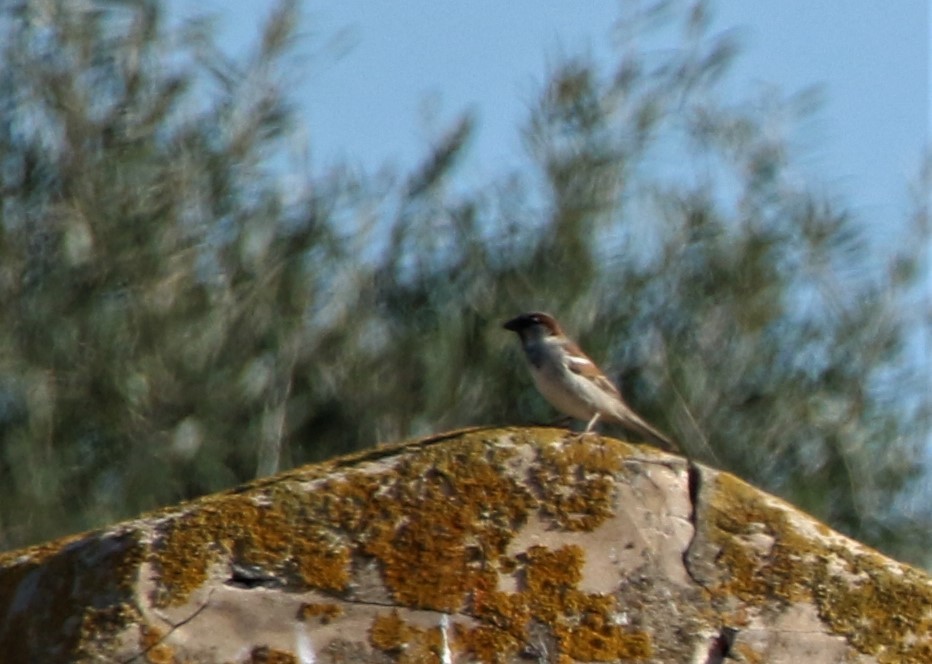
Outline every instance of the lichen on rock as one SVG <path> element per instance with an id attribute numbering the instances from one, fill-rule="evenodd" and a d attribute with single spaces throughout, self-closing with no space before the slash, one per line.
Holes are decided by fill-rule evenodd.
<path id="1" fill-rule="evenodd" d="M 147 515 L 115 527 L 0 556 L 0 651 L 19 661 L 78 661 L 515 662 L 704 661 L 725 655 L 766 662 L 825 661 L 932 662 L 932 582 L 923 573 L 887 559 L 733 477 L 645 447 L 593 435 L 575 436 L 558 429 L 476 428 L 377 449 L 310 466 Z"/>

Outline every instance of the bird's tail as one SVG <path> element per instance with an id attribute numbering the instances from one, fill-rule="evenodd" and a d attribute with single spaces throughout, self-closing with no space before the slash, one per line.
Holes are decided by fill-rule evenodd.
<path id="1" fill-rule="evenodd" d="M 684 453 L 680 445 L 668 436 L 662 433 L 648 423 L 636 414 L 630 411 L 625 413 L 625 417 L 619 417 L 617 421 L 621 426 L 642 436 L 646 441 L 656 445 L 666 451 Z"/>

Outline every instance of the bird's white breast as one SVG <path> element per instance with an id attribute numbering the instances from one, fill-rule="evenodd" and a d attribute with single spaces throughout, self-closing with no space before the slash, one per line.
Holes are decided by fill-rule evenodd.
<path id="1" fill-rule="evenodd" d="M 610 398 L 588 379 L 570 370 L 566 365 L 566 358 L 559 344 L 551 343 L 546 340 L 540 340 L 534 349 L 529 349 L 529 357 L 536 355 L 537 361 L 530 362 L 530 370 L 537 389 L 551 405 L 559 411 L 576 419 L 588 420 L 597 412 L 610 413 L 613 409 Z"/>

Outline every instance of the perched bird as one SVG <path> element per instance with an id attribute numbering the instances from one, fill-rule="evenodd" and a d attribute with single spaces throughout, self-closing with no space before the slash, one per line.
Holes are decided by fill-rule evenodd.
<path id="1" fill-rule="evenodd" d="M 590 358 L 569 338 L 551 315 L 538 311 L 520 315 L 506 322 L 503 327 L 518 334 L 536 387 L 545 399 L 557 410 L 575 419 L 587 421 L 585 432 L 589 432 L 601 420 L 619 425 L 668 450 L 674 449 L 674 443 L 638 416 L 624 401 L 619 391 Z"/>

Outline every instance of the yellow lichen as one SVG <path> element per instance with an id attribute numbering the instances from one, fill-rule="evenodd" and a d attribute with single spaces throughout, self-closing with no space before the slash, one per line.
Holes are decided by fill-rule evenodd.
<path id="1" fill-rule="evenodd" d="M 747 601 L 776 600 L 787 602 L 803 599 L 808 595 L 808 589 L 801 574 L 805 569 L 804 559 L 809 543 L 790 526 L 786 512 L 767 504 L 758 491 L 734 477 L 725 473 L 718 475 L 718 489 L 711 502 L 710 524 L 720 550 L 716 565 L 727 572 L 717 590 L 719 594 L 738 597 Z M 746 542 L 747 538 L 762 534 L 772 539 L 772 545 L 765 555 L 761 555 Z"/>
<path id="2" fill-rule="evenodd" d="M 833 553 L 845 568 L 844 574 L 862 577 L 853 584 L 850 579 L 839 579 L 836 573 L 822 559 L 814 569 L 814 598 L 821 618 L 838 634 L 844 635 L 853 646 L 863 653 L 873 655 L 883 664 L 920 664 L 932 662 L 932 587 L 919 572 L 907 568 L 894 574 L 889 568 L 890 562 L 874 560 L 872 555 L 857 555 L 850 551 L 838 548 Z"/>
<path id="3" fill-rule="evenodd" d="M 798 532 L 790 520 L 788 511 L 774 505 L 754 488 L 726 473 L 717 478 L 718 488 L 711 500 L 711 525 L 716 544 L 722 548 L 716 564 L 728 573 L 714 590 L 716 597 L 736 596 L 750 603 L 805 601 L 815 605 L 822 620 L 834 633 L 845 637 L 853 647 L 883 663 L 923 664 L 932 661 L 932 620 L 927 607 L 932 606 L 932 587 L 915 571 L 895 563 L 865 549 L 854 550 L 843 543 L 816 541 Z M 766 554 L 761 554 L 742 539 L 761 530 L 773 541 Z M 816 528 L 822 534 L 831 531 Z"/>

